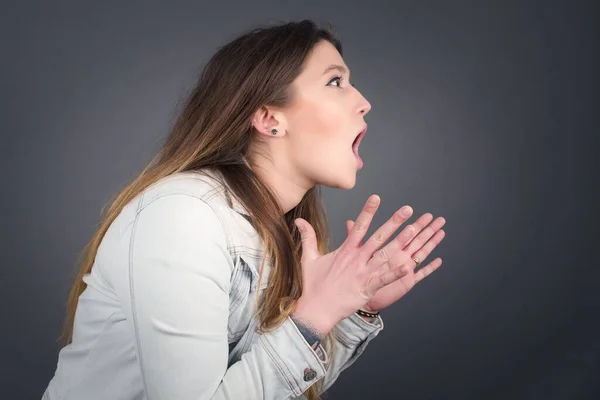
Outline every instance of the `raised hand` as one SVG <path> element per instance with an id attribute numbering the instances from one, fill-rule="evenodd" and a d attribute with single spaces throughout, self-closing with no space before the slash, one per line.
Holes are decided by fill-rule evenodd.
<path id="1" fill-rule="evenodd" d="M 308 222 L 300 218 L 295 221 L 302 238 L 302 267 L 303 291 L 295 306 L 292 316 L 295 320 L 307 321 L 317 332 L 326 333 L 340 320 L 354 313 L 358 308 L 363 308 L 380 289 L 394 282 L 408 272 L 401 269 L 410 258 L 407 254 L 404 259 L 397 250 L 404 247 L 414 235 L 415 229 L 411 225 L 404 228 L 393 242 L 386 246 L 384 254 L 399 254 L 393 263 L 384 262 L 382 257 L 372 256 L 410 215 L 401 215 L 399 211 L 374 234 L 365 244 L 361 244 L 380 202 L 379 196 L 372 195 L 358 217 L 348 236 L 339 248 L 322 256 L 318 250 L 315 232 Z"/>
<path id="2" fill-rule="evenodd" d="M 425 266 L 415 271 L 416 263 L 412 257 L 416 257 L 421 264 L 445 237 L 445 233 L 441 228 L 447 222 L 441 216 L 428 226 L 433 218 L 432 214 L 426 213 L 419 218 L 413 225 L 413 237 L 407 242 L 395 240 L 374 254 L 372 262 L 383 265 L 384 270 L 391 270 L 402 271 L 401 277 L 378 290 L 363 307 L 364 311 L 377 311 L 387 307 L 401 298 L 419 282 L 436 270 L 441 266 L 442 262 L 441 258 L 437 258 Z M 346 230 L 349 237 L 354 225 L 354 221 L 350 220 L 346 224 Z M 389 229 L 396 229 L 401 222 L 390 223 Z M 402 222 L 405 222 L 412 213 L 412 209 L 409 208 L 409 214 Z M 373 236 L 386 234 L 376 232 Z"/>

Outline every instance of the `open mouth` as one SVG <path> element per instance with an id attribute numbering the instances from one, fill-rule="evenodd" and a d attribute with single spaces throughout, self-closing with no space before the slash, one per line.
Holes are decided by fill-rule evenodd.
<path id="1" fill-rule="evenodd" d="M 353 142 L 352 146 L 353 148 L 353 149 L 357 150 L 360 143 L 366 132 L 366 128 L 359 133 Z"/>
<path id="2" fill-rule="evenodd" d="M 362 140 L 366 132 L 366 126 L 357 136 L 353 142 L 352 145 L 352 149 L 355 156 L 357 160 L 358 167 L 362 169 L 363 163 L 363 162 L 359 155 L 358 150 L 360 143 Z"/>

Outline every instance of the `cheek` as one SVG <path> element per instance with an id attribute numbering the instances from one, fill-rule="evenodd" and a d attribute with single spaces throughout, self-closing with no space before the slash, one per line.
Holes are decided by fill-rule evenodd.
<path id="1" fill-rule="evenodd" d="M 323 99 L 319 101 L 305 101 L 303 105 L 296 114 L 294 120 L 294 129 L 302 134 L 303 139 L 310 139 L 312 142 L 317 141 L 319 142 L 324 141 L 335 140 L 343 129 L 344 124 L 347 118 L 344 113 L 342 102 Z"/>
<path id="2" fill-rule="evenodd" d="M 354 161 L 350 142 L 348 140 L 350 134 L 348 126 L 350 119 L 347 105 L 338 93 L 325 93 L 318 97 L 312 95 L 310 99 L 305 98 L 298 104 L 290 120 L 290 128 L 294 131 L 293 141 L 290 145 L 290 153 L 299 167 L 309 174 L 337 171 L 345 165 L 351 165 Z"/>

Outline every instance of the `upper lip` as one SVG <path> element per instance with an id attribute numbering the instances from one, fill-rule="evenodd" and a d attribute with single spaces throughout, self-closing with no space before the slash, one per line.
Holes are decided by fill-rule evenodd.
<path id="1" fill-rule="evenodd" d="M 359 138 L 359 142 L 358 140 L 357 145 L 363 139 L 358 137 L 361 136 L 362 133 L 363 137 L 365 132 L 366 134 L 367 126 L 369 125 L 365 124 L 363 127 L 355 137 L 353 141 L 354 141 L 358 138 Z"/>

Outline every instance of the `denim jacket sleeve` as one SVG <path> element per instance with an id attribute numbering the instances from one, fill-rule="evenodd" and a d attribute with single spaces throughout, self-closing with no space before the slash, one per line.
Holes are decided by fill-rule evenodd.
<path id="1" fill-rule="evenodd" d="M 383 321 L 380 315 L 374 318 L 372 322 L 367 322 L 356 313 L 342 320 L 335 326 L 334 331 L 335 340 L 334 347 L 334 354 L 330 361 L 329 367 L 324 379 L 322 391 L 327 390 L 335 381 L 344 370 L 353 364 L 364 351 L 370 341 L 374 339 L 384 327 Z"/>
<path id="2" fill-rule="evenodd" d="M 326 374 L 326 362 L 308 344 L 290 317 L 272 332 L 264 333 L 237 362 L 228 368 L 228 322 L 229 300 L 228 295 L 233 262 L 229 253 L 220 219 L 208 204 L 198 197 L 177 193 L 160 196 L 139 210 L 133 223 L 129 253 L 129 284 L 122 296 L 131 300 L 125 311 L 132 322 L 143 383 L 147 400 L 256 399 L 285 399 L 297 397 Z M 353 328 L 344 330 L 343 336 L 352 343 L 362 334 Z M 349 321 L 342 324 L 352 326 Z M 346 349 L 346 354 L 354 353 Z"/>

